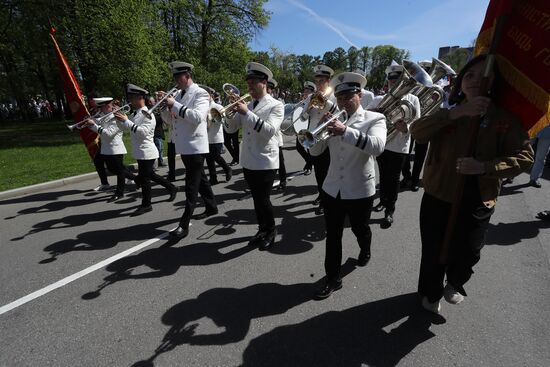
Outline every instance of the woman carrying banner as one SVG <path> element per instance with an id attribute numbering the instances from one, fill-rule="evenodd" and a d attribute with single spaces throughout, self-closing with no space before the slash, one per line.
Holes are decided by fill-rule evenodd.
<path id="1" fill-rule="evenodd" d="M 513 177 L 528 169 L 533 161 L 533 153 L 528 141 L 528 137 L 517 118 L 496 105 L 501 77 L 495 65 L 489 80 L 490 91 L 489 96 L 480 95 L 480 88 L 486 55 L 480 55 L 469 62 L 460 72 L 450 96 L 450 102 L 458 104 L 451 110 L 445 109 L 417 121 L 411 126 L 412 137 L 421 144 L 430 143 L 423 176 L 424 192 L 420 212 L 420 226 L 422 250 L 418 289 L 425 309 L 439 314 L 441 297 L 451 304 L 461 303 L 466 295 L 464 286 L 473 273 L 472 267 L 479 261 L 488 223 L 494 210 L 502 179 Z M 464 191 L 451 242 L 448 258 L 444 266 L 439 259 L 454 196 L 455 185 L 459 175 L 466 175 Z M 474 156 L 463 157 L 473 120 L 481 116 Z M 443 284 L 446 275 L 447 284 Z"/>

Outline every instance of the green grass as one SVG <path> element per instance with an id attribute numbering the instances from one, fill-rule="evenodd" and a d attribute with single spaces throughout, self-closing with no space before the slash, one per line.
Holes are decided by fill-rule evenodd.
<path id="1" fill-rule="evenodd" d="M 20 122 L 0 123 L 0 191 L 12 189 L 95 171 L 94 165 L 87 152 L 86 148 L 80 139 L 78 132 L 70 132 L 62 121 L 33 121 L 31 122 Z M 136 162 L 131 158 L 131 146 L 129 134 L 124 134 L 124 140 L 128 153 L 125 157 L 125 165 Z"/>

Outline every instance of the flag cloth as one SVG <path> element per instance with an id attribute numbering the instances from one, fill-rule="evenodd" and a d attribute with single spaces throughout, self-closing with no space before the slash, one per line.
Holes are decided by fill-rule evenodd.
<path id="1" fill-rule="evenodd" d="M 518 116 L 531 137 L 535 136 L 537 132 L 549 124 L 550 118 L 550 0 L 491 0 L 488 7 L 482 27 L 476 41 L 475 56 L 488 52 L 494 32 L 496 18 L 506 14 L 505 27 L 501 41 L 497 46 L 496 57 L 499 68 L 506 82 L 501 93 L 501 106 Z"/>
<path id="2" fill-rule="evenodd" d="M 58 62 L 59 68 L 63 82 L 65 96 L 75 122 L 81 121 L 87 117 L 89 113 L 84 103 L 83 97 L 78 84 L 66 60 L 57 43 L 54 35 L 56 31 L 53 27 L 50 30 L 50 36 L 54 44 L 56 56 Z M 79 129 L 80 136 L 86 147 L 91 158 L 93 159 L 98 151 L 99 147 L 99 135 L 88 128 Z"/>

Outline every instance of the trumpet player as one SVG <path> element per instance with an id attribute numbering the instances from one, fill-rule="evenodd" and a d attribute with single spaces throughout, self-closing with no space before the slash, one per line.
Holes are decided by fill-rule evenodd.
<path id="1" fill-rule="evenodd" d="M 186 171 L 185 182 L 185 189 L 186 197 L 185 208 L 177 228 L 170 233 L 171 237 L 178 239 L 185 238 L 188 234 L 189 224 L 195 208 L 199 192 L 205 205 L 205 211 L 194 219 L 203 219 L 218 213 L 217 205 L 211 187 L 204 170 L 204 160 L 209 151 L 209 145 L 207 127 L 207 116 L 209 111 L 210 99 L 209 93 L 193 82 L 193 65 L 185 62 L 175 61 L 169 64 L 174 79 L 180 91 L 175 97 L 170 96 L 166 100 L 167 108 L 176 116 L 172 122 L 175 144 L 176 154 L 180 154 Z"/>
<path id="2" fill-rule="evenodd" d="M 375 189 L 375 176 L 374 157 L 382 153 L 386 139 L 386 124 L 384 115 L 364 110 L 361 106 L 362 91 L 367 80 L 360 74 L 345 71 L 335 77 L 332 82 L 339 109 L 348 113 L 345 123 L 336 118 L 328 125 L 327 130 L 332 136 L 313 145 L 310 149 L 311 156 L 319 156 L 330 149 L 329 168 L 320 193 L 323 204 L 326 229 L 326 245 L 325 262 L 326 282 L 315 294 L 315 299 L 324 299 L 343 286 L 340 273 L 342 256 L 342 239 L 345 217 L 348 216 L 352 231 L 356 237 L 360 248 L 358 259 L 358 266 L 365 266 L 371 258 L 371 240 L 372 236 L 369 223 Z M 330 117 L 332 113 L 326 113 L 323 120 Z"/>
<path id="3" fill-rule="evenodd" d="M 207 118 L 207 126 L 209 146 L 209 152 L 206 158 L 207 165 L 209 173 L 209 181 L 210 185 L 214 185 L 218 184 L 216 169 L 216 162 L 224 170 L 226 182 L 230 181 L 232 177 L 232 170 L 226 162 L 222 155 L 221 156 L 224 140 L 223 127 L 223 117 L 218 120 L 213 119 L 209 112 Z M 213 88 L 206 86 L 200 86 L 208 92 L 210 104 L 209 109 L 213 108 L 219 111 L 224 107 L 214 101 L 215 90 Z"/>
<path id="4" fill-rule="evenodd" d="M 158 151 L 153 141 L 154 131 L 156 123 L 155 116 L 151 114 L 150 117 L 146 114 L 145 97 L 149 91 L 133 84 L 128 84 L 126 90 L 128 99 L 135 112 L 129 118 L 123 111 L 115 112 L 115 117 L 118 121 L 119 127 L 129 130 L 131 135 L 132 143 L 132 155 L 137 160 L 138 166 L 138 181 L 141 187 L 142 193 L 142 203 L 132 215 L 139 215 L 152 211 L 151 200 L 151 180 L 159 184 L 168 190 L 170 195 L 168 201 L 172 201 L 176 198 L 177 191 L 176 187 L 166 180 L 155 173 L 153 169 L 155 161 L 159 155 Z"/>
<path id="5" fill-rule="evenodd" d="M 271 71 L 264 65 L 254 62 L 249 62 L 246 67 L 246 80 L 249 93 L 252 98 L 251 102 L 247 104 L 242 101 L 235 104 L 236 115 L 226 119 L 229 131 L 235 131 L 243 127 L 240 161 L 243 168 L 244 177 L 251 191 L 257 220 L 259 225 L 259 229 L 249 242 L 249 246 L 258 246 L 260 250 L 268 250 L 274 243 L 276 232 L 273 209 L 270 199 L 270 193 L 275 179 L 276 171 L 279 167 L 279 154 L 277 134 L 280 129 L 284 114 L 284 105 L 267 93 L 267 81 L 274 76 Z"/>
<path id="6" fill-rule="evenodd" d="M 117 184 L 114 194 L 108 200 L 108 202 L 113 202 L 123 197 L 125 188 L 125 178 L 136 181 L 136 176 L 129 172 L 126 168 L 123 163 L 124 154 L 128 153 L 122 140 L 123 132 L 119 127 L 113 114 L 113 99 L 110 97 L 104 97 L 102 98 L 94 98 L 94 102 L 101 111 L 101 115 L 97 120 L 89 119 L 86 123 L 89 128 L 99 134 L 101 138 L 100 153 L 103 157 L 108 169 L 117 176 Z"/>
<path id="7" fill-rule="evenodd" d="M 405 160 L 409 151 L 411 136 L 409 130 L 410 124 L 420 117 L 420 103 L 416 96 L 409 93 L 405 95 L 402 99 L 407 100 L 413 105 L 416 114 L 416 118 L 406 122 L 402 120 L 395 122 L 395 126 L 397 133 L 392 139 L 386 142 L 384 151 L 377 159 L 380 177 L 380 201 L 374 208 L 375 212 L 385 211 L 383 220 L 380 225 L 383 229 L 389 228 L 392 224 L 400 183 L 400 176 Z M 390 92 L 403 73 L 404 67 L 394 62 L 386 68 L 386 72 L 388 85 Z"/>

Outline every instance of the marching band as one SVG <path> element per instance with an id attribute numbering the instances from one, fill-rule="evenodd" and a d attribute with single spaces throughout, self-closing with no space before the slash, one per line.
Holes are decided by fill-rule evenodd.
<path id="1" fill-rule="evenodd" d="M 188 237 L 190 219 L 203 219 L 219 213 L 212 185 L 217 185 L 216 163 L 224 170 L 226 182 L 231 180 L 233 171 L 230 165 L 240 164 L 252 197 L 258 228 L 248 244 L 263 251 L 271 249 L 278 235 L 270 196 L 278 171 L 279 187 L 284 190 L 287 184 L 283 153 L 283 135 L 295 137 L 297 151 L 304 159 L 303 175 L 315 172 L 318 194 L 314 202 L 316 215 L 324 214 L 326 233 L 324 269 L 326 274 L 323 285 L 313 296 L 317 299 L 325 299 L 342 287 L 341 269 L 344 222 L 347 216 L 359 246 L 357 266 L 366 266 L 371 257 L 372 232 L 369 226 L 371 211 L 386 211 L 380 227 L 389 228 L 392 224 L 403 169 L 402 187 L 412 182 L 413 191 L 417 191 L 425 154 L 428 150 L 423 183 L 426 188 L 421 209 L 422 259 L 418 292 L 423 296 L 422 305 L 429 311 L 439 313 L 439 299 L 444 296 L 449 303 L 459 303 L 466 294 L 463 286 L 472 273 L 471 269 L 478 260 L 487 222 L 492 212 L 500 179 L 517 175 L 532 162 L 532 153 L 521 138 L 509 139 L 506 131 L 495 136 L 486 134 L 494 116 L 507 121 L 514 130 L 518 127 L 514 121 L 491 107 L 489 98 L 475 95 L 472 79 L 479 78 L 479 63 L 468 64 L 457 79 L 449 101 L 457 104 L 452 110 L 443 107 L 441 81 L 455 81 L 455 72 L 438 59 L 416 63 L 405 60 L 402 65 L 394 62 L 386 68 L 388 90 L 386 96 L 376 96 L 365 88 L 367 81 L 363 71 L 337 73 L 325 64 L 313 67 L 314 82 L 305 81 L 301 101 L 293 105 L 285 105 L 274 96 L 277 83 L 270 68 L 256 62 L 247 63 L 244 76 L 248 91 L 243 97 L 235 86 L 226 83 L 223 88 L 230 101 L 225 107 L 215 101 L 219 96 L 212 87 L 196 84 L 193 80 L 193 64 L 177 61 L 168 64 L 177 87 L 168 92 L 157 92 L 161 100 L 148 111 L 143 100 L 149 91 L 132 84 L 127 85 L 127 98 L 135 112 L 128 118 L 125 106 L 113 110 L 112 97 L 93 99 L 102 112 L 85 122 L 85 126 L 99 133 L 102 139 L 101 152 L 108 167 L 117 177 L 117 187 L 109 202 L 123 198 L 126 178 L 135 181 L 142 191 L 142 202 L 134 214 L 139 215 L 151 211 L 151 180 L 167 188 L 172 202 L 178 190 L 170 181 L 175 181 L 175 155 L 179 153 L 185 168 L 185 208 L 177 228 L 169 234 L 174 240 Z M 453 159 L 458 162 L 455 171 L 467 174 L 467 210 L 473 211 L 475 220 L 461 218 L 457 241 L 466 241 L 471 247 L 463 248 L 447 268 L 433 262 L 435 250 L 444 233 L 449 204 L 449 177 Z M 458 126 L 454 121 L 481 114 L 485 116 L 484 124 L 489 127 L 483 138 L 495 143 L 478 150 L 477 158 L 459 158 L 447 140 L 456 138 Z M 152 142 L 156 121 L 152 111 L 158 108 L 164 123 L 169 127 L 168 152 L 168 181 L 154 173 L 153 167 L 159 153 Z M 138 162 L 139 175 L 135 176 L 121 164 L 126 150 L 122 141 L 122 130 L 130 131 L 132 139 L 132 155 Z M 411 136 L 415 139 L 415 166 L 412 174 L 404 167 L 412 148 Z M 198 193 L 204 202 L 205 212 L 194 216 Z M 379 173 L 379 204 L 373 207 L 376 190 L 376 161 Z M 224 142 L 233 159 L 228 165 L 221 155 Z M 242 138 L 241 146 L 234 146 L 240 130 Z M 203 170 L 206 158 L 209 180 Z M 445 168 L 441 168 L 442 158 L 447 160 Z M 447 270 L 447 286 L 442 285 Z M 69 128 L 82 128 L 77 123 Z"/>

